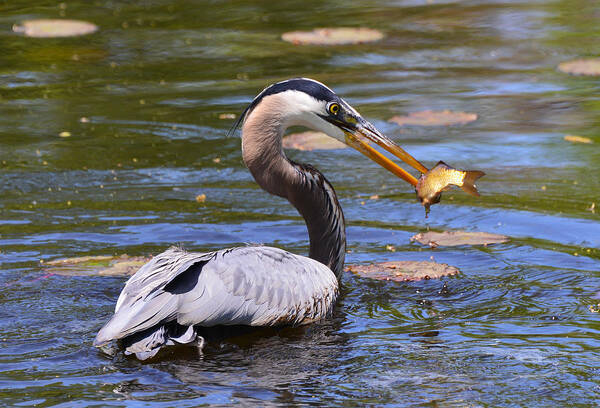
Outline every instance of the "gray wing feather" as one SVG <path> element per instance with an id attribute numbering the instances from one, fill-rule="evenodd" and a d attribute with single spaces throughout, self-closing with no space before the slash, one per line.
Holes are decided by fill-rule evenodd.
<path id="1" fill-rule="evenodd" d="M 173 321 L 185 326 L 243 325 L 264 326 L 307 323 L 324 317 L 331 311 L 338 294 L 338 280 L 328 267 L 314 260 L 271 247 L 247 246 L 207 253 L 189 253 L 177 248 L 171 248 L 155 257 L 128 280 L 117 302 L 114 316 L 98 333 L 95 344 L 102 344 L 110 340 L 124 337 L 162 323 Z"/>
<path id="2" fill-rule="evenodd" d="M 127 282 L 118 299 L 116 304 L 115 313 L 117 313 L 124 302 L 132 302 L 138 299 L 147 297 L 152 293 L 163 288 L 176 277 L 187 270 L 194 264 L 207 261 L 215 256 L 216 252 L 202 253 L 189 253 L 176 247 L 172 247 L 158 255 L 139 269 Z"/>

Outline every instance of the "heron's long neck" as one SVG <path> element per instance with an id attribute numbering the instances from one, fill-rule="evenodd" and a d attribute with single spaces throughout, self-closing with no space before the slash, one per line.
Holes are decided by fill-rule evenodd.
<path id="1" fill-rule="evenodd" d="M 296 208 L 303 217 L 307 225 L 310 242 L 310 257 L 326 265 L 340 278 L 342 274 L 346 248 L 345 225 L 343 213 L 332 186 L 319 171 L 311 166 L 293 163 L 287 159 L 282 150 L 281 140 L 284 129 L 281 125 L 282 121 L 272 115 L 263 115 L 259 112 L 253 112 L 245 121 L 242 131 L 242 147 L 244 161 L 257 182 L 262 188 L 272 194 L 287 198 Z"/>
<path id="2" fill-rule="evenodd" d="M 300 188 L 296 188 L 289 192 L 287 198 L 298 210 L 305 220 L 308 230 L 310 242 L 310 257 L 326 265 L 340 278 L 343 270 L 346 248 L 345 223 L 343 213 L 335 192 L 331 185 L 319 171 L 311 166 L 293 163 L 292 165 L 296 168 L 301 176 Z"/>

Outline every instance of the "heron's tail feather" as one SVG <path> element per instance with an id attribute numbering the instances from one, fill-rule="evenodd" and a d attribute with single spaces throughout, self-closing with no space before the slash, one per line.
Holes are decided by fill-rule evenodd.
<path id="1" fill-rule="evenodd" d="M 187 344 L 196 342 L 201 348 L 203 344 L 203 338 L 198 336 L 193 326 L 184 326 L 173 322 L 148 329 L 126 337 L 122 340 L 126 355 L 135 354 L 139 360 L 146 360 L 156 355 L 160 349 L 164 346 L 179 344 Z"/>
<path id="2" fill-rule="evenodd" d="M 152 298 L 142 301 L 135 301 L 130 304 L 124 304 L 101 329 L 98 333 L 94 341 L 94 346 L 101 346 L 112 340 L 122 339 L 135 333 L 140 332 L 157 327 L 164 322 L 171 320 L 175 316 L 177 309 L 177 298 L 166 296 L 169 294 L 161 293 Z"/>

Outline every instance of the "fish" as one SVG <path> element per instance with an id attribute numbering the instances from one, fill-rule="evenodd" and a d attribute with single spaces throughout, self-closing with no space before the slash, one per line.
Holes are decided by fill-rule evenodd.
<path id="1" fill-rule="evenodd" d="M 441 193 L 449 189 L 451 185 L 458 186 L 464 191 L 471 195 L 476 196 L 480 195 L 474 182 L 486 174 L 484 172 L 476 170 L 459 170 L 452 167 L 440 160 L 435 166 L 426 173 L 422 174 L 417 183 L 416 188 L 416 193 L 418 198 L 425 209 L 427 217 L 431 205 L 439 203 L 441 199 Z"/>

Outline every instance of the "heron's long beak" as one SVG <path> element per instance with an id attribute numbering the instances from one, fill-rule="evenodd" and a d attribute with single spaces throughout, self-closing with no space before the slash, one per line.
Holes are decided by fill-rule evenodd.
<path id="1" fill-rule="evenodd" d="M 356 149 L 380 165 L 412 185 L 416 187 L 417 183 L 417 179 L 412 175 L 373 148 L 369 143 L 373 142 L 382 147 L 389 152 L 422 173 L 427 173 L 428 169 L 421 163 L 392 141 L 381 133 L 370 123 L 359 116 L 356 120 L 357 123 L 350 127 L 344 127 L 342 128 L 346 136 L 346 144 Z"/>

